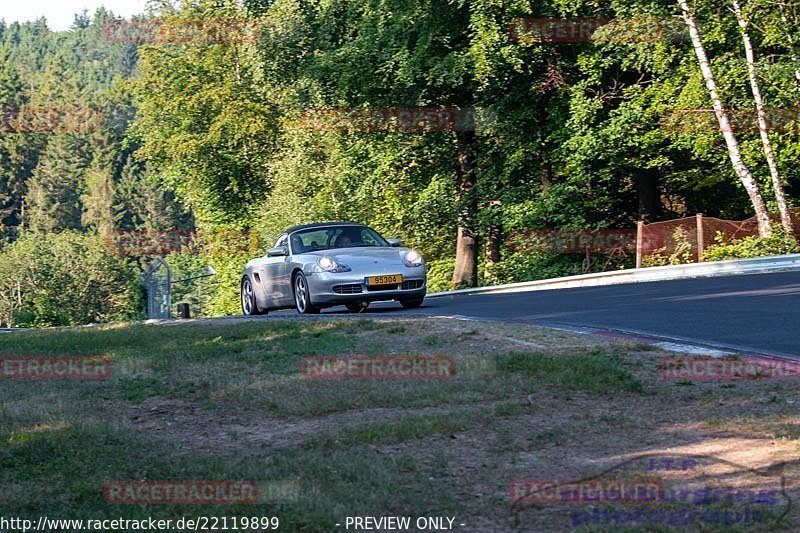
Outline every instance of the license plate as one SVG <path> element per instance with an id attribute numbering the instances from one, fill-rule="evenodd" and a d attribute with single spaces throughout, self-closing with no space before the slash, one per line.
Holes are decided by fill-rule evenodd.
<path id="1" fill-rule="evenodd" d="M 396 274 L 398 275 L 386 275 L 367 277 L 367 285 L 373 286 L 374 285 L 389 285 L 398 284 L 402 283 L 403 279 L 402 275 Z"/>

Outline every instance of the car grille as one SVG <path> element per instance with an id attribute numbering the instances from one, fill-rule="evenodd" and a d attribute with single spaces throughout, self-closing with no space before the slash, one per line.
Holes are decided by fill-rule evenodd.
<path id="1" fill-rule="evenodd" d="M 362 292 L 362 288 L 361 284 L 346 284 L 344 285 L 335 285 L 332 289 L 334 293 L 341 294 L 358 294 Z"/>
<path id="2" fill-rule="evenodd" d="M 425 281 L 418 279 L 415 280 L 407 280 L 402 282 L 401 286 L 401 290 L 410 290 L 417 289 L 422 287 Z"/>

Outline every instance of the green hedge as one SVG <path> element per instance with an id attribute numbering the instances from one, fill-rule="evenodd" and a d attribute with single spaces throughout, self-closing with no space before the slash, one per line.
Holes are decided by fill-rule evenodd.
<path id="1" fill-rule="evenodd" d="M 69 232 L 54 234 L 24 234 L 16 241 L 0 251 L 0 324 L 10 326 L 43 327 L 105 322 L 141 318 L 144 307 L 144 298 L 136 267 L 130 261 L 106 250 L 100 237 Z"/>
<path id="2" fill-rule="evenodd" d="M 780 255 L 800 252 L 800 246 L 795 238 L 788 235 L 781 226 L 773 226 L 773 234 L 769 237 L 763 238 L 756 236 L 747 237 L 726 243 L 722 234 L 718 233 L 715 240 L 717 244 L 711 246 L 705 250 L 704 257 L 705 261 L 717 261 L 731 259 L 752 258 L 776 255 Z"/>

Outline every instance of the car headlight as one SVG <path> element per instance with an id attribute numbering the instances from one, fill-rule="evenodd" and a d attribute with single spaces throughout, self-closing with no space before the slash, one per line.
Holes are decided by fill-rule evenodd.
<path id="1" fill-rule="evenodd" d="M 411 267 L 420 267 L 423 263 L 423 259 L 421 255 L 416 250 L 411 250 L 403 256 L 403 261 L 406 266 Z"/>
<path id="2" fill-rule="evenodd" d="M 318 263 L 323 270 L 331 272 L 347 272 L 351 271 L 351 268 L 345 265 L 337 263 L 336 261 L 326 256 L 324 256 L 319 259 Z"/>

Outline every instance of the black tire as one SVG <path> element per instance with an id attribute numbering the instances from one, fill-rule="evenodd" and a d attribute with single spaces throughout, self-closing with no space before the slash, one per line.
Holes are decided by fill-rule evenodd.
<path id="1" fill-rule="evenodd" d="M 364 302 L 359 301 L 355 302 L 349 302 L 345 304 L 348 310 L 352 313 L 360 313 L 366 310 L 369 306 L 369 302 Z"/>
<path id="2" fill-rule="evenodd" d="M 241 282 L 240 287 L 240 299 L 242 307 L 242 311 L 245 316 L 265 315 L 269 311 L 260 309 L 257 304 L 252 283 L 248 277 L 244 277 Z"/>
<path id="3" fill-rule="evenodd" d="M 424 296 L 423 298 L 407 299 L 400 300 L 402 307 L 408 309 L 416 308 L 420 307 L 424 300 Z"/>
<path id="4" fill-rule="evenodd" d="M 299 314 L 317 314 L 320 312 L 320 308 L 311 304 L 310 291 L 306 278 L 302 272 L 298 272 L 294 277 L 293 282 L 293 289 L 295 300 L 295 305 L 296 309 Z"/>

